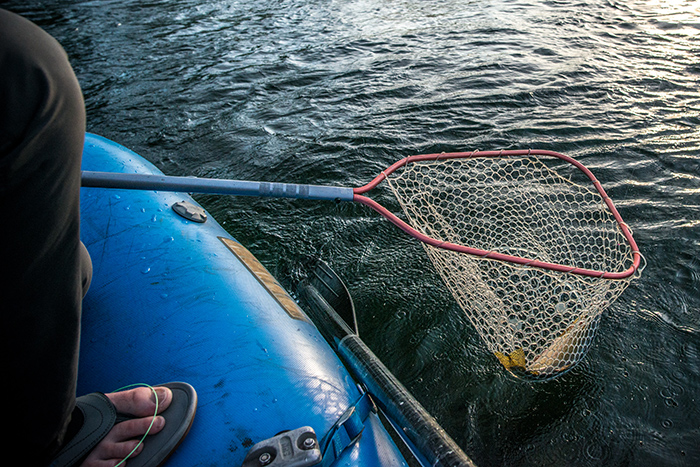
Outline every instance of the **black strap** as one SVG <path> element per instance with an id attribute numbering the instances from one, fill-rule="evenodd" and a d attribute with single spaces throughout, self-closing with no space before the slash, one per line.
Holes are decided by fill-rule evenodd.
<path id="1" fill-rule="evenodd" d="M 75 407 L 82 413 L 83 423 L 77 433 L 63 448 L 51 463 L 51 467 L 67 467 L 78 465 L 83 459 L 109 432 L 115 424 L 117 416 L 116 409 L 109 399 L 103 393 L 93 393 L 77 398 Z"/>

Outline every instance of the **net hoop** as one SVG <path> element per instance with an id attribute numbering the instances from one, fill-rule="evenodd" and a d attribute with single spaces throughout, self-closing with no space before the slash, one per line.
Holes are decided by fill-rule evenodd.
<path id="1" fill-rule="evenodd" d="M 353 189 L 354 201 L 368 206 L 378 212 L 406 233 L 419 240 L 434 247 L 467 254 L 485 259 L 489 259 L 541 269 L 603 279 L 618 280 L 629 278 L 637 273 L 642 262 L 642 256 L 629 228 L 625 223 L 611 199 L 607 194 L 600 183 L 590 170 L 574 158 L 553 151 L 528 149 L 522 150 L 480 151 L 415 155 L 397 161 L 364 186 Z M 362 195 L 374 188 L 391 174 L 401 168 L 412 163 L 450 159 L 487 158 L 533 157 L 544 156 L 556 158 L 575 166 L 589 179 L 613 216 L 619 228 L 630 247 L 633 257 L 631 266 L 622 272 L 601 271 L 547 262 L 475 248 L 436 239 L 420 232 L 372 199 Z"/>

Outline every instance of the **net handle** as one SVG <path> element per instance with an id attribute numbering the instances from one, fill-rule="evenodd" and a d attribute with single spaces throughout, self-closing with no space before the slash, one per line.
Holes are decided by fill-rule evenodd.
<path id="1" fill-rule="evenodd" d="M 629 228 L 624 222 L 614 204 L 603 188 L 601 184 L 589 169 L 578 161 L 569 156 L 552 151 L 527 149 L 521 150 L 481 151 L 429 154 L 409 156 L 394 163 L 366 185 L 353 189 L 354 201 L 369 206 L 409 235 L 425 243 L 436 247 L 483 258 L 507 262 L 525 266 L 565 273 L 615 280 L 625 279 L 635 274 L 641 265 L 642 256 Z M 573 165 L 586 175 L 591 181 L 615 219 L 623 235 L 629 244 L 633 255 L 633 263 L 628 269 L 622 272 L 613 272 L 599 271 L 534 260 L 465 246 L 439 240 L 421 233 L 375 201 L 362 195 L 374 188 L 391 174 L 400 168 L 410 163 L 448 159 L 480 158 L 519 157 L 524 156 L 545 156 L 557 158 Z"/>

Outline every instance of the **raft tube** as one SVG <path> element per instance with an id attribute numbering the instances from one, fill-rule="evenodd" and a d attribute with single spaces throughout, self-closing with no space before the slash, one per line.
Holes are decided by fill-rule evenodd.
<path id="1" fill-rule="evenodd" d="M 188 436 L 168 461 L 167 466 L 251 466 L 255 465 L 390 466 L 426 465 L 424 456 L 392 426 L 401 426 L 387 417 L 300 307 L 254 257 L 186 193 L 94 188 L 81 188 L 81 237 L 93 261 L 93 279 L 83 304 L 78 393 L 109 392 L 134 383 L 155 384 L 179 380 L 193 384 L 198 394 L 198 411 Z M 97 135 L 86 134 L 82 170 L 161 174 L 155 166 L 127 148 Z"/>

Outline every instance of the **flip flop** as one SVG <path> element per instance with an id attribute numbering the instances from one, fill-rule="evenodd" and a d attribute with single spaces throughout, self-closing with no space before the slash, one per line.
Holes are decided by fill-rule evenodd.
<path id="1" fill-rule="evenodd" d="M 160 432 L 146 437 L 143 443 L 143 450 L 136 456 L 128 459 L 128 467 L 154 467 L 161 466 L 181 443 L 192 425 L 197 405 L 197 394 L 191 385 L 181 382 L 172 382 L 155 386 L 166 387 L 171 390 L 173 398 L 169 407 L 160 414 L 166 421 L 165 426 Z M 102 393 L 92 393 L 78 398 L 75 405 L 83 416 L 83 423 L 77 434 L 67 443 L 51 463 L 51 467 L 70 467 L 79 465 L 93 448 L 106 436 L 115 424 L 134 417 L 117 413 L 113 403 Z"/>

